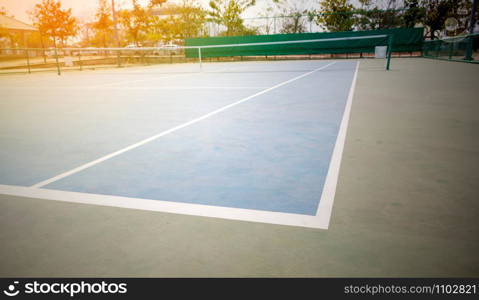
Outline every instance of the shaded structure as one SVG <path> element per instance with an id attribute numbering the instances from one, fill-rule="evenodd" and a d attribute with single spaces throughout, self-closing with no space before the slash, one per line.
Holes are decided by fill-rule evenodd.
<path id="1" fill-rule="evenodd" d="M 11 47 L 26 46 L 28 36 L 32 34 L 39 34 L 39 30 L 31 25 L 27 24 L 12 17 L 0 15 L 0 46 L 5 47 Z"/>

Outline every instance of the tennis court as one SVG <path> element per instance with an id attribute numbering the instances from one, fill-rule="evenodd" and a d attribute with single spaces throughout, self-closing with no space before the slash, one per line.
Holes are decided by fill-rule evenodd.
<path id="1" fill-rule="evenodd" d="M 391 71 L 385 71 L 383 59 L 296 60 L 204 63 L 200 72 L 197 63 L 63 72 L 61 77 L 52 72 L 2 76 L 0 110 L 0 207 L 1 273 L 5 276 L 158 276 L 162 277 L 387 276 L 474 276 L 478 275 L 477 166 L 477 65 L 412 58 L 393 58 Z"/>
<path id="2" fill-rule="evenodd" d="M 82 74 L 73 72 L 62 77 L 47 75 L 25 79 L 7 78 L 0 83 L 7 96 L 2 102 L 2 138 L 0 183 L 2 193 L 58 200 L 242 220 L 318 228 L 328 227 L 354 87 L 355 76 L 359 62 L 353 60 L 341 61 L 317 60 L 312 61 L 245 62 L 206 64 L 201 72 L 185 72 L 184 68 L 197 68 L 197 65 L 154 67 L 136 71 L 131 69 Z"/>

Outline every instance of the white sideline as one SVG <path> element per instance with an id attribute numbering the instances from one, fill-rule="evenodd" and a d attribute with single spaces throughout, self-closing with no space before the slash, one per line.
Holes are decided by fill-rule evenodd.
<path id="1" fill-rule="evenodd" d="M 323 190 L 316 215 L 323 223 L 328 228 L 332 210 L 339 175 L 339 171 L 345 142 L 346 138 L 346 134 L 349 122 L 352 103 L 353 98 L 356 85 L 356 81 L 360 62 L 358 60 L 353 77 L 341 123 L 327 174 L 324 184 Z"/>

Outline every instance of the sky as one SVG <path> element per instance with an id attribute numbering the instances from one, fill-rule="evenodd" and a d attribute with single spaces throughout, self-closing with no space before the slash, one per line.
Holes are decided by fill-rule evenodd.
<path id="1" fill-rule="evenodd" d="M 35 4 L 43 2 L 40 0 L 0 0 L 0 7 L 5 7 L 8 13 L 14 15 L 16 19 L 20 20 L 24 22 L 31 23 L 31 20 L 27 12 L 28 11 L 32 11 Z M 98 0 L 61 0 L 62 8 L 72 8 L 73 15 L 77 17 L 86 17 L 94 15 L 94 13 L 98 5 Z M 118 0 L 114 0 L 120 5 L 124 5 L 132 1 Z M 144 0 L 140 0 L 140 2 L 148 2 Z"/>
<path id="2" fill-rule="evenodd" d="M 8 13 L 11 15 L 13 14 L 15 18 L 24 22 L 31 24 L 32 22 L 27 11 L 32 11 L 35 4 L 43 2 L 41 0 L 0 0 L 0 7 L 5 7 Z M 98 5 L 98 0 L 60 0 L 63 8 L 72 8 L 73 15 L 81 19 L 91 20 L 95 12 Z M 247 10 L 243 17 L 250 17 L 257 16 L 261 10 L 272 4 L 272 0 L 256 0 L 257 4 L 253 7 Z M 282 0 L 298 5 L 298 3 L 304 7 L 318 7 L 318 0 Z M 128 7 L 131 5 L 131 0 L 115 0 L 117 6 Z M 208 5 L 209 0 L 197 0 L 196 2 L 206 8 Z M 167 3 L 176 3 L 181 2 L 181 0 L 168 0 Z M 149 0 L 137 0 L 142 4 L 146 5 Z M 357 0 L 352 0 L 352 2 L 357 2 Z M 109 2 L 112 0 L 106 0 Z"/>
<path id="3" fill-rule="evenodd" d="M 7 11 L 10 15 L 14 15 L 16 19 L 20 20 L 27 23 L 31 23 L 31 20 L 27 11 L 32 11 L 35 4 L 43 2 L 40 0 L 0 0 L 0 7 L 5 7 Z M 94 14 L 98 5 L 98 0 L 60 0 L 63 8 L 72 8 L 73 15 L 80 18 L 91 18 Z M 267 0 L 257 0 L 256 6 L 249 9 L 246 13 L 245 17 L 251 17 L 257 15 L 261 9 L 269 5 L 273 1 Z M 131 0 L 115 0 L 116 3 L 122 7 L 126 7 L 130 6 Z M 289 2 L 304 2 L 304 5 L 310 5 L 316 1 L 301 0 L 297 1 L 290 0 Z M 199 4 L 206 8 L 208 5 L 209 0 L 196 0 Z M 179 0 L 168 0 L 167 3 L 182 2 Z M 148 0 L 139 0 L 140 3 L 144 4 L 148 3 Z"/>

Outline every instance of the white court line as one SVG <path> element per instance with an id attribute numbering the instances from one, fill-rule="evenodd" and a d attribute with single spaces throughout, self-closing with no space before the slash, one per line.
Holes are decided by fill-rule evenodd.
<path id="1" fill-rule="evenodd" d="M 331 159 L 327 175 L 325 180 L 322 194 L 316 214 L 317 218 L 321 220 L 320 224 L 323 228 L 328 229 L 335 195 L 342 155 L 346 138 L 346 134 L 350 117 L 352 102 L 354 94 L 359 66 L 359 60 L 356 65 L 356 66 L 343 115 L 332 156 Z"/>
<path id="2" fill-rule="evenodd" d="M 202 74 L 201 72 L 188 72 L 186 73 L 168 75 L 156 77 L 138 79 L 134 80 L 128 80 L 116 82 L 102 84 L 90 86 L 86 88 L 101 88 L 118 85 L 142 82 L 160 79 L 166 79 L 179 77 L 186 76 L 190 76 Z M 133 73 L 137 74 L 147 75 L 152 74 L 147 72 L 143 73 L 139 72 L 135 72 Z M 230 68 L 230 66 L 226 66 L 228 67 L 221 68 L 216 71 L 223 71 L 226 69 Z"/>
<path id="3" fill-rule="evenodd" d="M 185 73 L 183 74 L 179 74 L 163 76 L 155 77 L 145 78 L 134 80 L 128 80 L 116 82 L 102 84 L 90 86 L 85 88 L 101 88 L 118 85 L 135 83 L 139 82 L 152 81 L 150 80 L 165 79 L 173 78 L 190 75 L 196 74 L 198 73 Z"/>
<path id="4" fill-rule="evenodd" d="M 197 118 L 182 124 L 174 127 L 134 144 L 109 154 L 90 162 L 68 171 L 33 185 L 32 188 L 39 188 L 74 174 L 107 160 L 128 151 L 143 145 L 171 133 L 201 121 L 249 100 L 266 93 L 285 85 L 302 78 L 324 69 L 336 63 L 334 61 L 314 70 L 293 78 L 261 91 L 252 95 L 230 104 Z"/>

